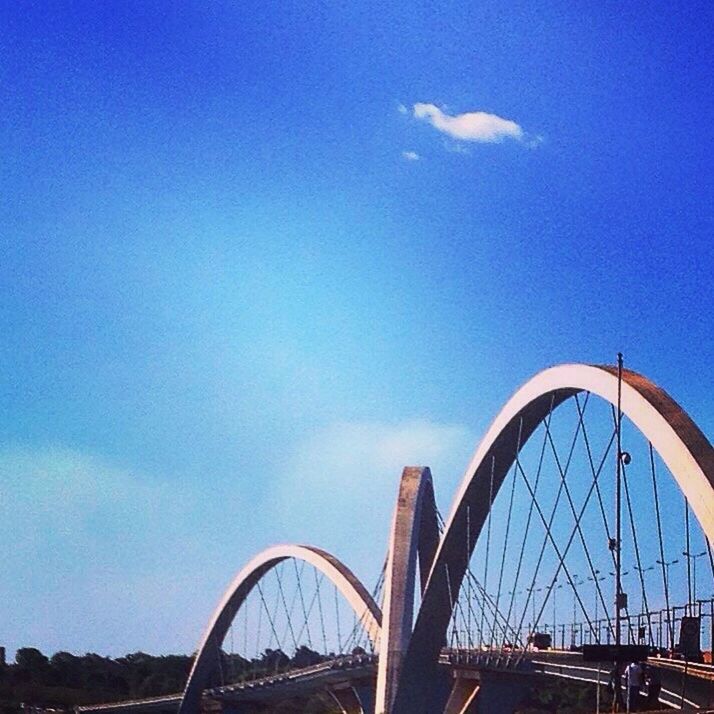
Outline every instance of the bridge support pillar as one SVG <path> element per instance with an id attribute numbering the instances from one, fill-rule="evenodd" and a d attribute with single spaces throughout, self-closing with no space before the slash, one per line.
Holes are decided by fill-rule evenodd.
<path id="1" fill-rule="evenodd" d="M 478 694 L 480 690 L 480 675 L 476 672 L 470 671 L 458 672 L 454 672 L 454 680 L 450 694 L 444 709 L 444 714 L 474 714 L 476 711 Z"/>
<path id="2" fill-rule="evenodd" d="M 417 566 L 419 562 L 421 592 L 423 593 L 438 544 L 438 528 L 431 474 L 428 468 L 408 467 L 403 470 L 396 507 L 393 518 L 388 549 L 388 557 L 385 571 L 381 637 L 375 701 L 378 714 L 392 714 L 393 702 L 400 677 L 403 659 L 408 647 L 413 625 L 413 611 Z"/>
<path id="3" fill-rule="evenodd" d="M 354 687 L 356 693 L 361 703 L 363 714 L 375 714 L 375 687 L 373 681 L 372 683 L 359 685 Z"/>
<path id="4" fill-rule="evenodd" d="M 366 684 L 362 685 L 348 686 L 329 690 L 329 694 L 340 708 L 343 714 L 374 714 L 374 685 Z"/>
<path id="5" fill-rule="evenodd" d="M 503 673 L 491 671 L 482 671 L 480 675 L 480 684 L 477 698 L 479 714 L 512 714 L 527 694 L 531 683 L 527 678 L 525 681 L 512 673 Z"/>

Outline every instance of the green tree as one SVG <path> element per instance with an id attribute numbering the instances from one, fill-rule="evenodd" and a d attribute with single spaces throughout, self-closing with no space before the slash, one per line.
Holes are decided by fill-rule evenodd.
<path id="1" fill-rule="evenodd" d="M 44 681 L 49 673 L 49 660 L 40 650 L 30 647 L 25 648 L 21 648 L 17 650 L 15 659 L 17 667 L 30 679 L 34 681 Z"/>

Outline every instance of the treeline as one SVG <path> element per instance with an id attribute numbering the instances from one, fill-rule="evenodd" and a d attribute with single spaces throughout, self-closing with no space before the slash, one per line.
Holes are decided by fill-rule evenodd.
<path id="1" fill-rule="evenodd" d="M 21 704 L 44 708 L 69 708 L 79 705 L 143 698 L 182 692 L 193 661 L 193 656 L 179 655 L 153 656 L 139 651 L 114 659 L 91 653 L 79 656 L 66 652 L 57 652 L 49 658 L 36 648 L 22 648 L 16 652 L 15 664 L 0 665 L 0 714 L 8 714 L 20 711 Z M 238 655 L 222 653 L 221 665 L 212 686 L 264 676 L 294 668 L 311 666 L 325 660 L 324 656 L 303 645 L 291 657 L 280 650 L 268 649 L 259 657 L 248 660 Z"/>
<path id="2" fill-rule="evenodd" d="M 193 656 L 179 655 L 154 656 L 138 652 L 114 659 L 90 653 L 80 656 L 65 652 L 58 652 L 49 658 L 35 648 L 24 648 L 17 651 L 15 664 L 0 665 L 0 714 L 18 714 L 23 703 L 32 707 L 66 709 L 79 705 L 134 699 L 178 693 L 184 688 L 193 660 Z M 234 654 L 222 653 L 220 672 L 212 685 L 251 679 L 290 669 L 308 667 L 327 658 L 303 645 L 290 657 L 280 650 L 267 649 L 261 656 L 248 660 Z M 565 711 L 572 712 L 593 711 L 595 704 L 594 687 L 576 683 L 552 683 L 543 681 L 532 687 L 518 711 L 524 714 Z M 282 714 L 328 714 L 336 711 L 332 702 L 322 693 L 305 700 L 282 703 L 270 711 Z M 364 654 L 363 650 L 356 648 L 352 654 Z"/>
<path id="3" fill-rule="evenodd" d="M 66 652 L 58 652 L 49 658 L 35 648 L 22 648 L 17 651 L 15 663 L 0 667 L 0 704 L 3 714 L 18 711 L 22 702 L 33 706 L 65 708 L 78 705 L 145 697 L 180 691 L 184 686 L 193 658 L 181 655 L 153 656 L 139 652 L 115 659 L 91 653 L 79 656 Z"/>

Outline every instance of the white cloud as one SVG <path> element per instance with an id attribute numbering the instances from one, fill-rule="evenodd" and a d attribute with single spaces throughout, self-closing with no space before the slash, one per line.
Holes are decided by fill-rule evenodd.
<path id="1" fill-rule="evenodd" d="M 517 122 L 484 112 L 468 112 L 452 116 L 446 113 L 434 104 L 426 103 L 416 103 L 413 107 L 413 115 L 418 119 L 428 122 L 439 131 L 456 140 L 487 143 L 497 143 L 507 139 L 522 141 L 526 138 L 523 130 Z"/>
<path id="2" fill-rule="evenodd" d="M 416 161 L 420 159 L 421 158 L 419 154 L 417 152 L 413 151 L 402 151 L 402 157 L 407 160 L 410 161 Z"/>
<path id="3" fill-rule="evenodd" d="M 408 114 L 409 110 L 408 109 L 404 104 L 400 103 L 399 103 L 397 107 L 397 110 L 402 114 Z"/>

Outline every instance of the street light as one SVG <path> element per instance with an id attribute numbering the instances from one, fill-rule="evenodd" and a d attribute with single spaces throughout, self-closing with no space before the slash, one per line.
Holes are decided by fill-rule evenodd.
<path id="1" fill-rule="evenodd" d="M 571 586 L 573 589 L 573 618 L 571 634 L 571 646 L 575 646 L 575 638 L 576 616 L 576 603 L 577 599 L 576 588 L 584 583 L 584 581 L 577 579 L 580 577 L 576 574 L 574 574 L 571 579 Z"/>
<path id="2" fill-rule="evenodd" d="M 532 617 L 533 629 L 535 632 L 536 626 L 536 616 L 535 609 L 536 611 L 535 595 L 532 594 L 540 591 L 544 588 L 527 588 L 528 591 L 531 597 L 532 613 Z"/>
<path id="3" fill-rule="evenodd" d="M 677 558 L 670 561 L 659 560 L 655 561 L 664 568 L 664 580 L 667 616 L 667 625 L 670 643 L 669 641 L 670 650 L 674 648 L 674 633 L 669 604 L 669 568 L 673 565 L 679 562 Z"/>
<path id="4" fill-rule="evenodd" d="M 654 565 L 644 568 L 634 565 L 633 569 L 639 572 L 642 579 L 643 587 L 644 592 L 644 580 L 645 582 L 644 573 L 654 570 Z M 642 594 L 641 596 L 641 605 L 640 610 L 644 612 L 644 599 Z M 649 613 L 646 613 L 648 617 L 649 622 Z"/>
<path id="5" fill-rule="evenodd" d="M 656 562 L 661 565 L 665 568 L 665 588 L 668 594 L 669 590 L 669 568 L 680 561 L 678 559 L 674 559 L 670 561 L 666 561 L 658 560 Z"/>
<path id="6" fill-rule="evenodd" d="M 512 597 L 508 612 L 509 626 L 510 624 L 510 613 L 514 612 L 514 626 L 517 622 L 519 624 L 518 631 L 514 630 L 515 637 L 518 641 L 520 637 L 522 619 L 524 619 L 524 614 L 521 618 L 521 621 L 519 622 L 517 602 L 517 596 L 523 593 L 523 589 L 518 591 L 509 591 L 509 595 Z M 514 646 L 517 644 L 514 641 Z"/>
<path id="7" fill-rule="evenodd" d="M 707 554 L 706 550 L 696 554 L 692 554 L 687 551 L 683 551 L 683 555 L 689 560 L 690 558 L 693 562 L 693 592 L 692 603 L 696 603 L 696 585 L 697 581 L 696 572 L 696 560 L 701 557 Z"/>
<path id="8" fill-rule="evenodd" d="M 521 590 L 517 591 L 509 591 L 508 595 L 512 596 L 512 601 L 511 606 L 514 613 L 518 613 L 517 600 L 517 596 L 523 593 L 525 590 Z"/>
<path id="9" fill-rule="evenodd" d="M 597 583 L 606 579 L 607 576 L 597 577 L 600 573 L 599 569 L 594 571 L 594 576 L 588 576 L 587 580 L 593 582 L 594 590 L 595 612 L 595 624 L 597 629 L 596 639 L 598 643 L 600 640 L 600 629 L 598 623 L 598 614 L 599 616 L 598 608 L 599 604 L 598 593 L 598 587 Z"/>
<path id="10" fill-rule="evenodd" d="M 558 589 L 562 588 L 562 584 L 555 584 L 559 581 L 555 580 L 552 585 L 553 597 L 553 648 L 556 649 L 556 619 L 557 621 L 556 612 L 556 595 Z"/>

